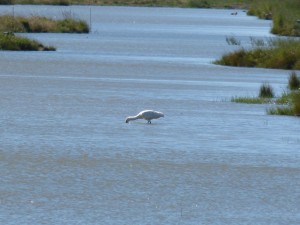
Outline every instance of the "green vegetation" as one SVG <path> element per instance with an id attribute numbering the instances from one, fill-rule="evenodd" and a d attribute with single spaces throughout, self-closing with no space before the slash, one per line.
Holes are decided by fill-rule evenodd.
<path id="1" fill-rule="evenodd" d="M 258 97 L 234 97 L 230 100 L 233 102 L 239 103 L 254 104 L 263 104 L 272 103 L 274 102 L 273 97 L 274 99 L 274 92 L 272 87 L 267 83 L 263 83 L 260 88 Z"/>
<path id="2" fill-rule="evenodd" d="M 272 33 L 287 36 L 300 36 L 300 22 L 296 22 L 300 20 L 300 0 L 226 0 L 164 0 L 166 1 L 158 0 L 0 0 L 0 4 L 41 4 L 64 5 L 76 4 L 95 5 L 113 5 L 136 6 L 158 6 L 181 7 L 204 8 L 240 8 L 249 9 L 248 14 L 257 16 L 263 19 L 272 19 L 273 21 Z"/>
<path id="3" fill-rule="evenodd" d="M 0 0 L 0 4 L 43 4 L 60 5 L 69 5 L 71 1 L 72 0 Z"/>
<path id="4" fill-rule="evenodd" d="M 298 80 L 295 82 L 300 82 L 300 78 L 297 76 L 296 72 L 292 71 L 290 75 L 289 80 L 288 90 L 284 92 L 281 96 L 275 99 L 274 98 L 273 90 L 269 84 L 262 84 L 259 95 L 258 97 L 234 97 L 230 100 L 233 102 L 239 103 L 254 104 L 266 104 L 270 103 L 278 105 L 276 107 L 272 107 L 267 110 L 267 113 L 271 115 L 291 115 L 300 116 L 300 90 L 298 87 L 297 89 L 291 88 L 290 83 L 291 80 Z"/>
<path id="5" fill-rule="evenodd" d="M 241 41 L 236 38 L 232 36 L 228 36 L 227 38 L 226 36 L 226 41 L 228 45 L 241 45 Z"/>
<path id="6" fill-rule="evenodd" d="M 300 116 L 300 90 L 298 90 L 290 93 L 285 97 L 289 98 L 287 100 L 288 103 L 284 106 L 281 106 L 273 107 L 267 110 L 267 113 L 271 115 L 291 115 Z"/>
<path id="7" fill-rule="evenodd" d="M 1 22 L 0 27 L 0 32 L 4 32 L 8 31 L 13 32 L 32 32 L 39 33 L 43 32 L 62 33 L 89 33 L 89 27 L 85 21 L 73 19 L 69 17 L 61 20 L 54 20 L 49 18 L 37 16 L 25 17 L 1 16 L 0 17 Z"/>
<path id="8" fill-rule="evenodd" d="M 55 47 L 46 47 L 37 41 L 28 39 L 29 38 L 18 37 L 14 35 L 15 32 L 22 33 L 22 32 L 33 33 L 49 32 L 56 33 L 89 33 L 89 27 L 85 21 L 79 20 L 74 19 L 65 12 L 65 18 L 61 20 L 54 20 L 49 18 L 37 16 L 25 17 L 16 17 L 4 15 L 5 16 L 0 16 L 0 50 L 55 50 Z"/>
<path id="9" fill-rule="evenodd" d="M 272 103 L 272 100 L 268 98 L 252 97 L 233 97 L 231 100 L 232 102 L 248 104 L 265 104 Z"/>
<path id="10" fill-rule="evenodd" d="M 7 4 L 12 4 L 13 2 L 13 0 L 0 0 L 0 4 L 6 5 Z"/>
<path id="11" fill-rule="evenodd" d="M 283 115 L 292 116 L 294 115 L 293 110 L 291 107 L 277 107 L 273 108 L 267 109 L 267 113 L 270 115 Z"/>
<path id="12" fill-rule="evenodd" d="M 247 4 L 252 0 L 10 0 L 10 4 L 48 4 L 65 5 L 72 4 L 107 5 L 112 5 L 135 6 L 159 6 L 180 7 L 208 8 L 214 7 L 225 8 L 246 8 Z"/>
<path id="13" fill-rule="evenodd" d="M 261 85 L 259 93 L 259 98 L 273 98 L 274 96 L 273 88 L 269 85 L 269 84 L 265 83 Z"/>
<path id="14" fill-rule="evenodd" d="M 284 92 L 281 97 L 280 97 L 276 100 L 276 104 L 286 105 L 283 107 L 274 107 L 267 110 L 268 114 L 275 115 L 293 115 L 300 116 L 300 79 L 297 75 L 295 71 L 291 71 L 288 82 L 288 92 Z"/>
<path id="15" fill-rule="evenodd" d="M 45 46 L 38 42 L 38 41 L 27 39 L 29 38 L 22 37 L 18 37 L 11 33 L 6 33 L 8 34 L 0 34 L 0 50 L 4 50 L 21 51 L 19 50 L 26 51 L 53 51 L 56 49 L 53 47 L 49 46 Z"/>
<path id="16" fill-rule="evenodd" d="M 288 88 L 291 90 L 295 90 L 300 88 L 300 80 L 295 71 L 292 71 L 290 74 L 289 80 L 288 83 Z"/>
<path id="17" fill-rule="evenodd" d="M 255 67 L 285 69 L 300 70 L 300 43 L 299 39 L 271 39 L 266 42 L 259 40 L 251 39 L 252 49 L 246 49 L 242 47 L 238 50 L 228 54 L 226 54 L 219 60 L 214 63 L 230 66 Z M 295 36 L 300 36 L 300 0 L 252 0 L 249 4 L 249 9 L 248 14 L 257 16 L 260 18 L 273 20 L 273 26 L 271 32 L 278 35 Z M 227 44 L 236 45 L 240 45 L 240 42 L 236 39 L 232 37 L 226 38 Z"/>
<path id="18" fill-rule="evenodd" d="M 264 19 L 272 19 L 273 21 L 272 33 L 287 36 L 300 36 L 300 0 L 226 0 L 152 0 L 0 0 L 0 4 L 42 4 L 65 5 L 73 4 L 106 5 L 142 6 L 158 6 L 181 7 L 204 8 L 240 8 L 249 9 L 248 14 L 257 16 Z"/>
<path id="19" fill-rule="evenodd" d="M 284 91 L 280 97 L 279 95 L 278 99 L 277 97 L 274 103 L 278 104 L 279 105 L 287 105 L 292 104 L 292 92 L 290 91 Z"/>
<path id="20" fill-rule="evenodd" d="M 296 39 L 269 39 L 266 43 L 262 40 L 251 43 L 257 47 L 247 50 L 242 47 L 238 50 L 231 53 L 225 54 L 221 59 L 216 61 L 215 63 L 218 64 L 230 66 L 251 67 L 274 68 L 281 69 L 285 69 L 300 70 L 300 41 Z"/>
<path id="21" fill-rule="evenodd" d="M 255 15 L 260 18 L 267 19 L 272 19 L 273 21 L 272 33 L 281 35 L 290 36 L 300 36 L 300 23 L 296 21 L 300 20 L 300 1 L 298 0 L 253 0 L 251 4 L 250 3 L 250 8 L 248 12 L 249 15 Z"/>

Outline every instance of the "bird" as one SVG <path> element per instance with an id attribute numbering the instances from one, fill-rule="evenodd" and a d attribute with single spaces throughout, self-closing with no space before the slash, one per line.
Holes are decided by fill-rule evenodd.
<path id="1" fill-rule="evenodd" d="M 164 114 L 161 112 L 156 111 L 152 110 L 146 110 L 142 111 L 135 116 L 130 116 L 126 118 L 125 122 L 128 123 L 129 123 L 129 121 L 140 119 L 144 119 L 148 121 L 146 122 L 149 124 L 151 124 L 151 120 L 153 119 L 157 119 L 161 117 L 164 117 Z"/>

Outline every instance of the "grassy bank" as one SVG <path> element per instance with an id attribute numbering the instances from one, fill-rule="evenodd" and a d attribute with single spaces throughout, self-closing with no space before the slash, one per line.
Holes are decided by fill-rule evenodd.
<path id="1" fill-rule="evenodd" d="M 273 19 L 273 26 L 271 32 L 275 34 L 287 36 L 300 36 L 300 1 L 298 0 L 253 0 L 251 4 L 249 9 L 248 14 L 257 16 L 263 19 Z"/>
<path id="2" fill-rule="evenodd" d="M 15 36 L 13 33 L 1 33 L 0 36 L 0 50 L 22 51 L 54 51 L 55 49 L 54 47 L 50 46 L 45 46 L 39 42 L 38 41 L 27 39 L 29 38 Z"/>
<path id="3" fill-rule="evenodd" d="M 68 16 L 64 19 L 60 20 L 54 20 L 49 18 L 37 16 L 25 17 L 16 17 L 4 15 L 5 16 L 0 16 L 0 50 L 31 50 L 29 51 L 38 50 L 55 50 L 55 47 L 48 47 L 43 45 L 37 41 L 26 38 L 15 36 L 14 33 L 44 33 L 48 32 L 57 33 L 89 33 L 89 27 L 85 21 L 79 20 L 74 19 Z"/>
<path id="4" fill-rule="evenodd" d="M 11 32 L 27 32 L 32 33 L 30 32 L 38 33 L 42 32 L 63 33 L 89 33 L 89 28 L 88 24 L 84 21 L 70 18 L 66 18 L 61 20 L 54 20 L 49 18 L 37 16 L 25 17 L 1 16 L 0 17 L 0 32 L 10 31 Z"/>
<path id="5" fill-rule="evenodd" d="M 296 39 L 270 39 L 266 42 L 261 40 L 260 43 L 265 43 L 254 48 L 246 50 L 246 49 L 242 47 L 238 50 L 231 53 L 226 54 L 219 60 L 215 62 L 217 64 L 230 66 L 249 67 L 273 68 L 280 69 L 300 70 L 300 41 Z"/>
<path id="6" fill-rule="evenodd" d="M 0 4 L 42 4 L 65 5 L 77 4 L 92 5 L 113 5 L 136 6 L 158 6 L 181 7 L 204 8 L 238 8 L 249 9 L 248 14 L 257 16 L 263 19 L 272 19 L 273 21 L 272 33 L 287 36 L 300 36 L 300 22 L 296 22 L 300 20 L 300 0 L 226 0 L 152 0 L 0 0 Z"/>
<path id="7" fill-rule="evenodd" d="M 107 5 L 112 5 L 135 6 L 159 6 L 180 7 L 186 7 L 209 8 L 213 7 L 228 8 L 245 8 L 251 0 L 163 0 L 106 0 L 3 0 L 6 2 L 10 2 L 10 4 L 44 4 L 67 5 L 72 4 Z"/>
<path id="8" fill-rule="evenodd" d="M 0 4 L 43 4 L 60 5 L 69 5 L 71 1 L 67 0 L 0 0 Z"/>
<path id="9" fill-rule="evenodd" d="M 216 61 L 215 63 L 229 66 L 254 67 L 300 70 L 300 39 L 270 39 L 266 44 L 262 41 L 256 42 L 257 45 L 250 49 L 241 48 L 234 52 L 224 55 L 221 59 Z M 283 1 L 279 0 L 253 0 L 249 5 L 249 9 L 248 14 L 257 16 L 264 19 L 273 19 L 273 26 L 271 32 L 275 34 L 282 35 L 300 37 L 300 0 L 287 0 Z"/>
<path id="10" fill-rule="evenodd" d="M 287 90 L 283 92 L 281 96 L 275 97 L 273 93 L 271 85 L 262 84 L 259 93 L 258 97 L 233 97 L 231 100 L 232 102 L 250 104 L 270 104 L 275 105 L 268 109 L 267 108 L 267 113 L 271 115 L 283 115 L 296 116 L 300 116 L 300 78 L 293 70 L 290 74 L 288 83 Z"/>
<path id="11" fill-rule="evenodd" d="M 221 59 L 215 62 L 218 64 L 230 66 L 253 67 L 272 68 L 281 69 L 300 70 L 300 40 L 295 38 L 296 39 L 271 39 L 265 43 L 262 41 L 257 42 L 257 45 L 252 46 L 252 49 L 246 49 L 242 47 L 237 51 L 224 55 Z M 271 32 L 280 35 L 300 37 L 300 0 L 252 0 L 251 4 L 249 4 L 249 9 L 248 14 L 257 16 L 261 18 L 273 20 L 273 26 Z"/>

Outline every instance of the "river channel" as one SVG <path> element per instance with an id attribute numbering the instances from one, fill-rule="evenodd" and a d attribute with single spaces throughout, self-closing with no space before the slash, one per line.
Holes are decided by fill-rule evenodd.
<path id="1" fill-rule="evenodd" d="M 69 15 L 86 20 L 91 26 L 90 34 L 20 34 L 57 47 L 56 52 L 22 52 L 0 51 L 0 224 L 107 224 L 240 224 L 280 224 L 285 225 L 300 224 L 300 121 L 298 117 L 275 116 L 266 115 L 266 110 L 273 105 L 252 105 L 232 103 L 230 99 L 234 96 L 256 96 L 262 82 L 270 83 L 278 96 L 286 89 L 289 71 L 265 69 L 224 67 L 211 63 L 227 52 L 240 48 L 226 43 L 226 37 L 234 36 L 241 41 L 241 45 L 246 48 L 251 46 L 250 37 L 259 38 L 273 37 L 270 33 L 271 22 L 248 16 L 241 10 L 82 6 L 0 6 L 0 14 L 31 15 L 42 15 L 58 18 Z M 145 109 L 161 110 L 166 116 L 150 123 L 140 120 L 125 124 L 125 118 Z M 236 11 L 238 15 L 230 15 Z"/>

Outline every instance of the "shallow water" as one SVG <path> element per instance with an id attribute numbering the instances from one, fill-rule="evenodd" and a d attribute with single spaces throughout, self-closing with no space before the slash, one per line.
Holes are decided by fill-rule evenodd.
<path id="1" fill-rule="evenodd" d="M 38 14 L 59 17 L 66 11 L 88 21 L 91 15 L 92 32 L 88 34 L 23 34 L 59 48 L 56 52 L 0 52 L 0 172 L 1 177 L 0 196 L 0 224 L 7 224 L 300 224 L 300 186 L 299 118 L 266 115 L 266 110 L 271 105 L 243 105 L 229 102 L 232 96 L 255 96 L 262 82 L 270 82 L 278 95 L 285 89 L 289 71 L 215 66 L 212 62 L 224 53 L 237 48 L 226 44 L 225 36 L 235 36 L 242 41 L 243 46 L 250 46 L 249 36 L 261 38 L 269 37 L 270 22 L 246 16 L 244 11 L 239 11 L 237 16 L 230 15 L 231 10 L 121 7 L 86 7 L 14 6 L 15 14 Z M 145 120 L 125 124 L 126 115 L 134 115 L 147 107 L 164 112 L 166 116 L 148 125 Z M 0 13 L 12 12 L 12 6 L 0 6 Z"/>

